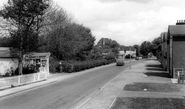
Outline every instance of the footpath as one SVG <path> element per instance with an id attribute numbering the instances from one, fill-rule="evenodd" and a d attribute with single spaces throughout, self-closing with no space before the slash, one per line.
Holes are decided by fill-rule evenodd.
<path id="1" fill-rule="evenodd" d="M 168 74 L 167 72 L 163 71 L 161 67 L 160 66 L 160 62 L 155 59 L 150 59 L 142 61 L 142 62 L 131 67 L 131 69 L 129 68 L 120 74 L 108 83 L 99 93 L 88 98 L 87 100 L 80 104 L 78 104 L 78 107 L 74 107 L 74 109 L 127 109 L 144 109 L 142 108 L 149 109 L 161 109 L 161 107 L 160 106 L 166 104 L 164 103 L 169 103 L 169 107 L 164 107 L 163 109 L 183 109 L 185 108 L 183 103 L 185 103 L 184 101 L 180 102 L 180 107 L 176 106 L 177 108 L 170 107 L 176 105 L 171 98 L 174 98 L 178 100 L 184 100 L 185 92 L 185 85 L 183 84 L 176 84 L 172 83 L 171 79 Z M 141 103 L 136 105 L 139 106 L 145 104 L 145 102 L 151 103 L 154 107 L 146 107 L 147 106 L 141 107 L 143 108 L 135 107 L 135 108 L 132 106 L 137 104 L 133 102 L 137 102 Z M 163 100 L 160 105 L 156 104 L 156 105 L 153 104 L 160 102 L 159 98 L 169 98 L 167 102 Z M 147 98 L 144 103 L 141 101 L 143 100 L 139 98 Z M 153 101 L 148 101 L 152 99 L 148 99 L 151 98 L 157 98 Z M 131 105 L 130 108 L 126 107 L 126 105 Z M 129 98 L 135 98 L 132 100 Z M 132 102 L 132 103 L 128 101 L 131 100 Z M 120 103 L 120 100 L 124 100 L 122 101 Z M 135 99 L 138 98 L 140 99 Z"/>

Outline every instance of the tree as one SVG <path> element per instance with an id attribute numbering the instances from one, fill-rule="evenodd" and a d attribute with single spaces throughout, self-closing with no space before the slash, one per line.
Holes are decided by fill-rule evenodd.
<path id="1" fill-rule="evenodd" d="M 22 74 L 22 68 L 23 54 L 27 53 L 25 52 L 33 51 L 36 49 L 38 41 L 38 37 L 43 19 L 43 16 L 46 10 L 49 6 L 49 0 L 9 0 L 7 4 L 5 5 L 4 6 L 2 10 L 0 10 L 0 15 L 6 20 L 6 24 L 9 24 L 9 28 L 8 26 L 5 26 L 5 29 L 7 29 L 9 33 L 12 38 L 12 46 L 20 51 L 19 56 L 19 74 Z"/>
<path id="2" fill-rule="evenodd" d="M 103 51 L 109 52 L 114 54 L 115 57 L 119 52 L 119 50 L 120 46 L 119 43 L 118 43 L 114 40 L 107 38 L 102 38 L 98 41 L 97 46 L 102 48 Z"/>
<path id="3" fill-rule="evenodd" d="M 159 53 L 161 50 L 161 37 L 159 37 L 155 38 L 152 42 L 152 51 L 153 55 L 157 56 L 156 55 L 157 50 Z"/>
<path id="4" fill-rule="evenodd" d="M 10 47 L 10 38 L 8 37 L 1 37 L 0 40 L 0 47 Z"/>
<path id="5" fill-rule="evenodd" d="M 139 56 L 140 54 L 140 45 L 137 45 L 137 44 L 133 46 L 136 50 L 136 56 Z"/>
<path id="6" fill-rule="evenodd" d="M 140 48 L 140 52 L 143 56 L 147 56 L 148 54 L 149 53 L 150 53 L 152 49 L 151 48 L 151 42 L 147 41 L 145 41 L 141 44 Z"/>
<path id="7" fill-rule="evenodd" d="M 70 24 L 66 25 L 68 26 L 57 28 L 50 32 L 47 37 L 48 37 L 48 47 L 49 51 L 59 59 L 62 60 L 68 60 L 73 59 L 80 60 L 84 60 L 87 58 L 91 51 L 93 47 L 95 39 L 93 35 L 92 37 L 91 31 L 89 28 L 82 26 L 84 25 L 75 24 L 77 23 L 74 23 Z"/>

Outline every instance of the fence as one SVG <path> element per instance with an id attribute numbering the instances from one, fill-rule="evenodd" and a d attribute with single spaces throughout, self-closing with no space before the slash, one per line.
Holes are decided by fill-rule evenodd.
<path id="1" fill-rule="evenodd" d="M 45 80 L 47 79 L 47 73 L 43 72 L 39 73 L 37 73 L 25 75 L 21 75 L 12 77 L 2 78 L 0 80 L 0 89 L 3 89 L 12 87 L 22 85 L 31 83 Z"/>
<path id="2" fill-rule="evenodd" d="M 173 71 L 173 78 L 174 78 L 178 79 L 178 71 L 184 71 L 184 69 L 182 68 L 174 68 Z"/>
<path id="3" fill-rule="evenodd" d="M 185 83 L 185 71 L 178 71 L 178 83 Z"/>

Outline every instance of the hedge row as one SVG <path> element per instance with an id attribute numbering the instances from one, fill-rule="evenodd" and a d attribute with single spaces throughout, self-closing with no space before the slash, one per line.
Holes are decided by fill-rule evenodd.
<path id="1" fill-rule="evenodd" d="M 69 62 L 62 62 L 61 66 L 59 67 L 62 68 L 62 72 L 69 72 L 67 73 L 77 72 L 83 70 L 92 68 L 103 65 L 109 64 L 115 62 L 115 59 L 109 60 L 105 59 L 102 59 L 98 60 L 90 60 L 79 62 L 74 61 L 72 62 L 73 61 Z"/>

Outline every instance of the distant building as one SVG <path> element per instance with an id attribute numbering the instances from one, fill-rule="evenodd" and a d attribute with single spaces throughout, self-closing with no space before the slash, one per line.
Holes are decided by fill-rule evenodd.
<path id="1" fill-rule="evenodd" d="M 126 57 L 126 55 L 131 55 L 132 57 L 136 57 L 136 49 L 133 47 L 124 47 L 124 52 Z"/>

